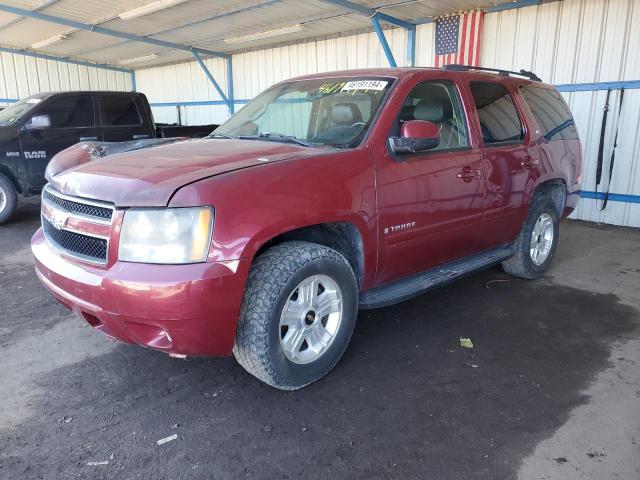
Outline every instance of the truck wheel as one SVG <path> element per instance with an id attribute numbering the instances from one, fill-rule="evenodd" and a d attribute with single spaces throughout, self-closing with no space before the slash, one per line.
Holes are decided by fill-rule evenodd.
<path id="1" fill-rule="evenodd" d="M 279 244 L 267 250 L 256 259 L 249 275 L 239 318 L 234 349 L 235 358 L 251 374 L 273 387 L 284 390 L 296 390 L 323 377 L 336 365 L 346 349 L 355 325 L 358 303 L 358 289 L 355 276 L 347 260 L 338 251 L 316 244 L 296 241 Z"/>
<path id="2" fill-rule="evenodd" d="M 14 213 L 17 203 L 17 192 L 12 182 L 4 175 L 0 174 L 0 224 L 5 223 Z"/>
<path id="3" fill-rule="evenodd" d="M 559 236 L 559 220 L 556 206 L 550 197 L 540 196 L 530 205 L 528 214 L 522 228 L 513 244 L 514 250 L 514 255 L 502 263 L 503 270 L 514 276 L 527 279 L 535 279 L 540 277 L 549 266 L 554 256 Z"/>

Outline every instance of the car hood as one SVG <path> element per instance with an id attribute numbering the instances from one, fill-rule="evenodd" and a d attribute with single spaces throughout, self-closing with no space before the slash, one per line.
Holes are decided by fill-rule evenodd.
<path id="1" fill-rule="evenodd" d="M 174 193 L 183 186 L 205 178 L 241 169 L 290 159 L 314 156 L 327 153 L 327 149 L 310 147 L 270 141 L 227 139 L 216 138 L 191 140 L 116 154 L 94 161 L 88 159 L 79 165 L 54 175 L 50 181 L 56 189 L 66 194 L 109 202 L 121 207 L 145 206 L 149 207 L 166 206 Z"/>

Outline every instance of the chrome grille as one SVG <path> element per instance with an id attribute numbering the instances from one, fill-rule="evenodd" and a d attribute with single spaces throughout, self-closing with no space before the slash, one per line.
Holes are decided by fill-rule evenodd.
<path id="1" fill-rule="evenodd" d="M 110 206 L 84 200 L 76 201 L 55 191 L 48 186 L 43 190 L 42 197 L 44 201 L 57 207 L 71 214 L 98 220 L 102 222 L 111 222 L 113 216 L 114 208 Z"/>
<path id="2" fill-rule="evenodd" d="M 58 248 L 79 258 L 98 263 L 106 263 L 107 259 L 108 243 L 106 239 L 85 235 L 67 230 L 57 229 L 43 216 L 42 221 L 44 234 L 48 241 Z"/>

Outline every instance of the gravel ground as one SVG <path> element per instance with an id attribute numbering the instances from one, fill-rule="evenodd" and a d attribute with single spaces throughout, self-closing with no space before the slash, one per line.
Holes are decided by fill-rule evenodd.
<path id="1" fill-rule="evenodd" d="M 244 372 L 232 359 L 173 359 L 155 351 L 112 343 L 57 304 L 36 280 L 28 244 L 39 222 L 37 199 L 21 203 L 16 220 L 0 228 L 0 336 L 2 384 L 0 391 L 0 479 L 277 479 L 502 479 L 640 479 L 640 313 L 640 231 L 564 221 L 557 258 L 546 279 L 534 282 L 515 280 L 496 267 L 398 306 L 361 313 L 351 345 L 333 374 L 298 392 L 282 392 L 269 388 Z M 460 347 L 459 337 L 471 338 L 474 349 Z M 155 441 L 174 435 L 178 437 L 159 446 Z"/>

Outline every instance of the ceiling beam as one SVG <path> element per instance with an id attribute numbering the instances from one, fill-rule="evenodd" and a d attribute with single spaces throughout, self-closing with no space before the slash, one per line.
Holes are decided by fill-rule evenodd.
<path id="1" fill-rule="evenodd" d="M 325 3 L 337 6 L 349 11 L 370 17 L 375 17 L 379 20 L 383 20 L 384 21 L 406 29 L 414 29 L 416 25 L 412 22 L 403 20 L 383 13 L 379 11 L 353 2 L 348 0 L 319 0 Z"/>
<path id="2" fill-rule="evenodd" d="M 0 4 L 0 11 L 35 19 L 47 22 L 66 26 L 82 30 L 119 38 L 141 43 L 164 47 L 170 49 L 192 52 L 223 58 L 230 58 L 230 54 L 200 48 L 193 46 L 188 46 L 151 38 L 118 31 L 94 25 L 90 25 L 60 17 L 11 6 Z"/>
<path id="3" fill-rule="evenodd" d="M 173 25 L 173 26 L 145 34 L 147 36 L 161 35 L 167 33 L 172 33 L 178 30 L 198 25 L 207 22 L 220 19 L 229 16 L 239 14 L 244 12 L 278 3 L 281 0 L 255 0 L 249 5 L 245 5 L 242 7 L 220 9 L 213 15 L 189 21 L 185 23 Z M 76 52 L 76 55 L 84 56 L 110 48 L 120 46 L 129 42 L 129 40 L 93 49 L 80 52 Z"/>
<path id="4" fill-rule="evenodd" d="M 391 67 L 396 67 L 397 65 L 390 47 L 380 24 L 381 20 L 403 28 L 407 31 L 407 46 L 406 51 L 408 64 L 414 67 L 415 61 L 415 44 L 416 24 L 412 22 L 406 21 L 383 13 L 379 11 L 353 2 L 348 0 L 319 0 L 325 3 L 340 7 L 350 12 L 355 13 L 369 17 L 375 32 L 381 44 L 384 53 Z"/>

